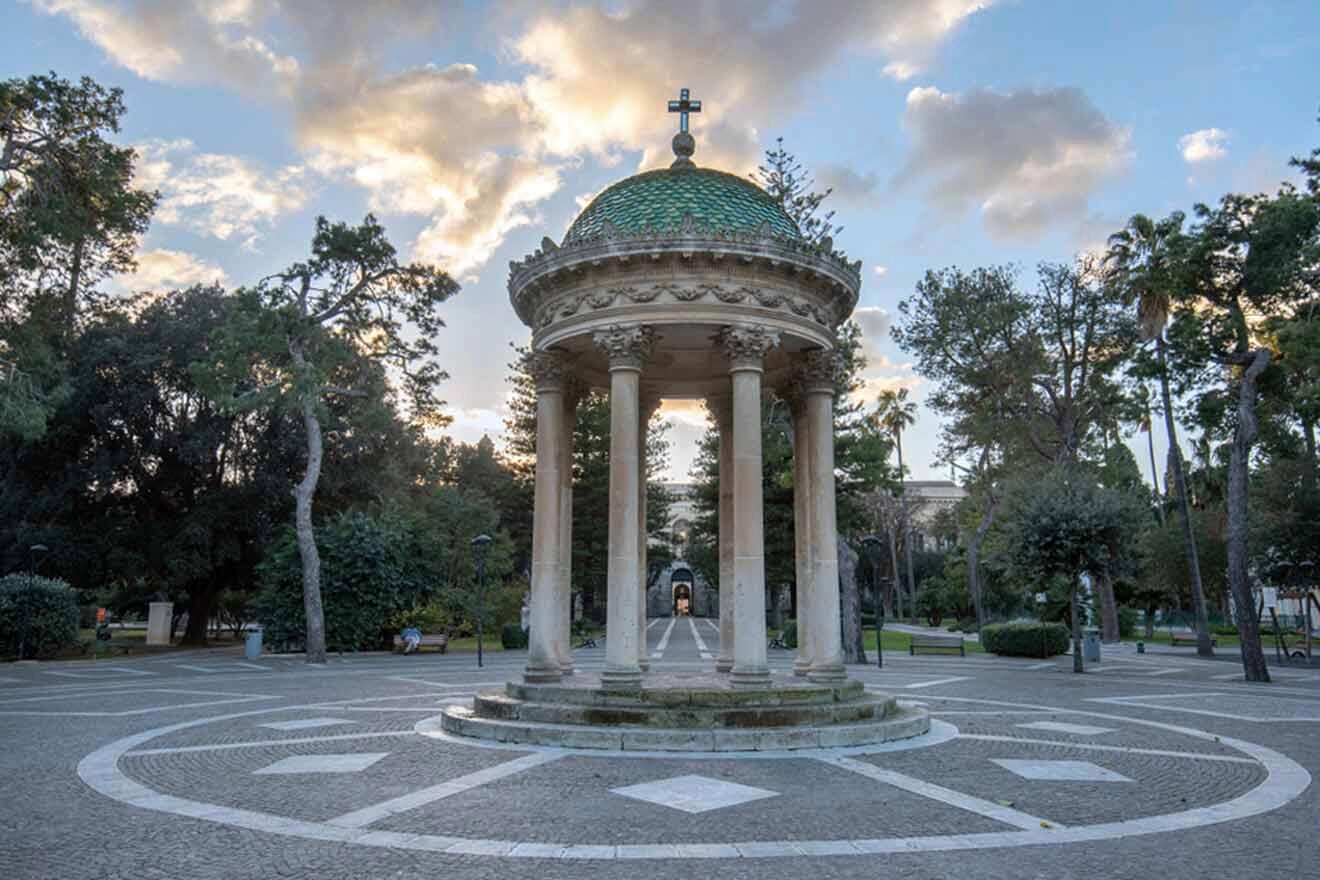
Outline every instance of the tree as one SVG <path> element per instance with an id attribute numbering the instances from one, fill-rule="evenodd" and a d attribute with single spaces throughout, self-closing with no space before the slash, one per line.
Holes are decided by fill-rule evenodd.
<path id="1" fill-rule="evenodd" d="M 880 425 L 894 437 L 900 481 L 905 478 L 902 448 L 902 432 L 916 422 L 916 404 L 907 400 L 909 392 L 908 388 L 884 389 L 879 396 L 875 416 Z M 912 618 L 910 622 L 915 623 L 916 611 L 916 590 L 912 559 L 910 514 L 906 489 L 901 489 L 900 494 L 901 527 L 908 585 L 908 593 Z"/>
<path id="2" fill-rule="evenodd" d="M 759 166 L 753 177 L 772 197 L 778 200 L 797 225 L 804 238 L 816 245 L 822 245 L 828 240 L 832 246 L 832 237 L 842 231 L 842 227 L 833 224 L 834 210 L 818 215 L 823 202 L 833 192 L 831 187 L 820 193 L 812 190 L 815 181 L 800 162 L 784 148 L 782 137 L 776 139 L 776 148 L 766 150 L 764 164 Z"/>
<path id="3" fill-rule="evenodd" d="M 411 417 L 422 424 L 441 425 L 446 422 L 435 390 L 447 376 L 438 364 L 436 336 L 444 325 L 437 308 L 459 288 L 447 274 L 432 265 L 401 263 L 378 221 L 370 215 L 356 227 L 318 217 L 309 259 L 294 264 L 241 294 L 244 307 L 226 333 L 218 355 L 207 364 L 212 386 L 228 406 L 239 408 L 276 406 L 294 410 L 302 423 L 307 452 L 303 476 L 294 488 L 296 533 L 301 563 L 308 663 L 325 663 L 325 628 L 320 586 L 321 571 L 313 524 L 313 501 L 321 474 L 324 449 L 322 423 L 328 402 L 338 398 L 371 397 L 388 406 L 393 395 L 382 387 L 353 386 L 353 367 L 361 357 L 385 366 L 397 377 Z M 235 395 L 231 389 L 244 382 L 250 390 Z"/>
<path id="4" fill-rule="evenodd" d="M 1175 212 L 1158 222 L 1142 214 L 1133 215 L 1125 228 L 1109 237 L 1105 261 L 1115 272 L 1114 281 L 1128 303 L 1136 303 L 1142 340 L 1154 342 L 1168 445 L 1168 460 L 1173 476 L 1182 521 L 1184 552 L 1189 572 L 1191 596 L 1196 622 L 1198 654 L 1211 657 L 1214 653 L 1199 562 L 1191 518 L 1190 500 L 1174 415 L 1167 341 L 1165 335 L 1179 282 L 1176 249 L 1181 239 L 1184 214 Z"/>
<path id="5" fill-rule="evenodd" d="M 1051 466 L 1044 474 L 1031 474 L 1015 484 L 1009 498 L 1010 511 L 1005 517 L 1007 554 L 1016 572 L 1045 580 L 1064 578 L 1069 582 L 1073 649 L 1073 672 L 1084 672 L 1081 637 L 1080 585 L 1083 574 L 1095 577 L 1111 566 L 1119 549 L 1132 538 L 1132 517 L 1121 493 L 1101 487 L 1087 469 L 1071 464 Z"/>
<path id="6" fill-rule="evenodd" d="M 121 89 L 107 89 L 87 77 L 75 84 L 51 74 L 0 82 L 0 287 L 7 303 L 0 313 L 11 312 L 16 299 L 40 296 L 49 300 L 44 308 L 52 323 L 68 335 L 79 315 L 80 303 L 106 275 L 132 269 L 137 243 L 157 202 L 157 195 L 131 187 L 134 150 L 109 143 L 106 136 L 117 133 L 124 110 Z"/>
<path id="7" fill-rule="evenodd" d="M 1320 260 L 1320 203 L 1286 187 L 1275 196 L 1225 195 L 1215 207 L 1196 206 L 1197 222 L 1185 242 L 1183 267 L 1185 282 L 1176 301 L 1184 348 L 1189 360 L 1219 374 L 1234 403 L 1228 417 L 1233 429 L 1227 488 L 1228 528 L 1228 579 L 1240 640 L 1242 660 L 1247 681 L 1269 681 L 1269 675 L 1261 649 L 1248 569 L 1249 503 L 1248 481 L 1250 459 L 1260 428 L 1257 410 L 1259 384 L 1273 359 L 1260 330 L 1271 316 L 1286 315 L 1316 296 L 1315 267 Z"/>

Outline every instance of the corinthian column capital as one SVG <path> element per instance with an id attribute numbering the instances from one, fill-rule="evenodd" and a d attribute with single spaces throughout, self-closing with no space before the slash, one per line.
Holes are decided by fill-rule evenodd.
<path id="1" fill-rule="evenodd" d="M 563 392 L 571 377 L 569 373 L 567 361 L 560 353 L 553 351 L 531 351 L 523 357 L 524 368 L 532 378 L 537 391 Z"/>
<path id="2" fill-rule="evenodd" d="M 611 369 L 624 368 L 640 370 L 643 364 L 649 357 L 655 345 L 655 332 L 651 327 L 641 324 L 614 324 L 593 334 L 593 341 L 606 352 Z"/>
<path id="3" fill-rule="evenodd" d="M 724 350 L 730 361 L 731 370 L 754 369 L 761 369 L 765 355 L 779 342 L 779 332 L 763 325 L 749 324 L 739 324 L 723 327 L 714 339 Z"/>
<path id="4" fill-rule="evenodd" d="M 835 383 L 843 368 L 842 359 L 836 350 L 829 349 L 815 349 L 805 352 L 796 377 L 804 393 L 834 393 Z"/>

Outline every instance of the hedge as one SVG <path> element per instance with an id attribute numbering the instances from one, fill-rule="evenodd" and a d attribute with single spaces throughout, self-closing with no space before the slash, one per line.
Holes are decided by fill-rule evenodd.
<path id="1" fill-rule="evenodd" d="M 528 647 L 529 639 L 529 632 L 525 630 L 517 623 L 507 623 L 501 627 L 501 643 L 504 649 L 511 650 L 524 649 Z"/>
<path id="2" fill-rule="evenodd" d="M 77 593 L 63 580 L 17 574 L 12 574 L 0 579 L 0 654 L 21 659 L 52 655 L 79 642 L 79 610 Z"/>
<path id="3" fill-rule="evenodd" d="M 980 630 L 980 640 L 985 652 L 1009 656 L 1046 657 L 1064 653 L 1068 647 L 1070 635 L 1067 627 L 1060 623 L 1005 623 L 1001 624 L 988 624 Z"/>

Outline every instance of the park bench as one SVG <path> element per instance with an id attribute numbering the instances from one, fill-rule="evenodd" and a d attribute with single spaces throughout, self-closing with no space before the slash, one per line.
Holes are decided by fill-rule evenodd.
<path id="1" fill-rule="evenodd" d="M 432 634 L 423 634 L 417 648 L 417 652 L 430 648 L 437 649 L 442 655 L 447 652 L 449 637 L 443 633 L 436 633 Z M 403 651 L 405 643 L 401 636 L 396 634 L 393 638 L 393 646 L 395 651 Z"/>
<path id="2" fill-rule="evenodd" d="M 950 635 L 917 633 L 912 635 L 909 650 L 911 655 L 915 655 L 918 650 L 941 651 L 957 651 L 960 656 L 965 656 L 965 645 L 963 637 Z"/>
<path id="3" fill-rule="evenodd" d="M 1180 644 L 1185 644 L 1195 646 L 1197 643 L 1197 633 L 1189 630 L 1177 632 L 1170 630 L 1170 646 L 1177 646 Z M 1211 639 L 1211 645 L 1217 647 L 1217 639 L 1212 634 Z"/>

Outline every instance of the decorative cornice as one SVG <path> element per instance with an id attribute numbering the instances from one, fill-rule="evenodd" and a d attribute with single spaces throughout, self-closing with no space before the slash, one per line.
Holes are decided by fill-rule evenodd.
<path id="1" fill-rule="evenodd" d="M 640 369 L 655 345 L 655 332 L 651 327 L 640 324 L 614 324 L 593 334 L 593 341 L 607 353 L 610 369 L 621 368 Z"/>
<path id="2" fill-rule="evenodd" d="M 524 367 L 533 380 L 537 392 L 564 392 L 569 376 L 567 360 L 559 353 L 552 351 L 533 351 L 524 356 Z"/>
<path id="3" fill-rule="evenodd" d="M 714 283 L 703 283 L 687 286 L 666 281 L 651 284 L 608 287 L 603 291 L 576 294 L 554 300 L 538 309 L 532 324 L 533 330 L 541 330 L 558 320 L 567 319 L 587 309 L 594 311 L 631 304 L 642 305 L 669 299 L 676 303 L 690 303 L 709 298 L 725 304 L 744 304 L 772 310 L 786 309 L 799 317 L 805 317 L 826 328 L 837 325 L 837 315 L 835 311 L 804 298 L 780 291 L 748 286 L 733 287 Z"/>
<path id="4" fill-rule="evenodd" d="M 714 339 L 724 350 L 730 361 L 732 370 L 747 369 L 761 369 L 765 355 L 779 342 L 779 332 L 767 327 L 755 324 L 740 324 L 723 327 Z"/>
<path id="5" fill-rule="evenodd" d="M 796 378 L 805 393 L 834 393 L 836 380 L 842 369 L 842 361 L 838 352 L 832 349 L 812 349 L 804 353 Z"/>
<path id="6" fill-rule="evenodd" d="M 677 230 L 620 233 L 607 223 L 599 235 L 558 245 L 545 238 L 540 249 L 522 261 L 511 261 L 508 287 L 514 308 L 529 327 L 541 315 L 533 315 L 540 288 L 564 272 L 576 272 L 605 265 L 653 262 L 674 254 L 688 260 L 700 254 L 714 260 L 731 259 L 746 263 L 762 262 L 792 274 L 805 274 L 833 291 L 831 298 L 837 299 L 836 315 L 823 316 L 833 326 L 855 308 L 861 283 L 861 261 L 849 261 L 843 253 L 798 239 L 774 234 L 766 223 L 755 232 L 736 232 L 704 229 L 685 223 Z M 751 290 L 721 289 L 723 296 L 734 297 L 742 291 L 742 298 L 722 300 L 728 302 L 756 301 L 766 307 L 778 307 L 760 301 Z M 682 292 L 695 300 L 703 294 L 689 287 Z M 626 288 L 605 291 L 623 298 Z"/>

